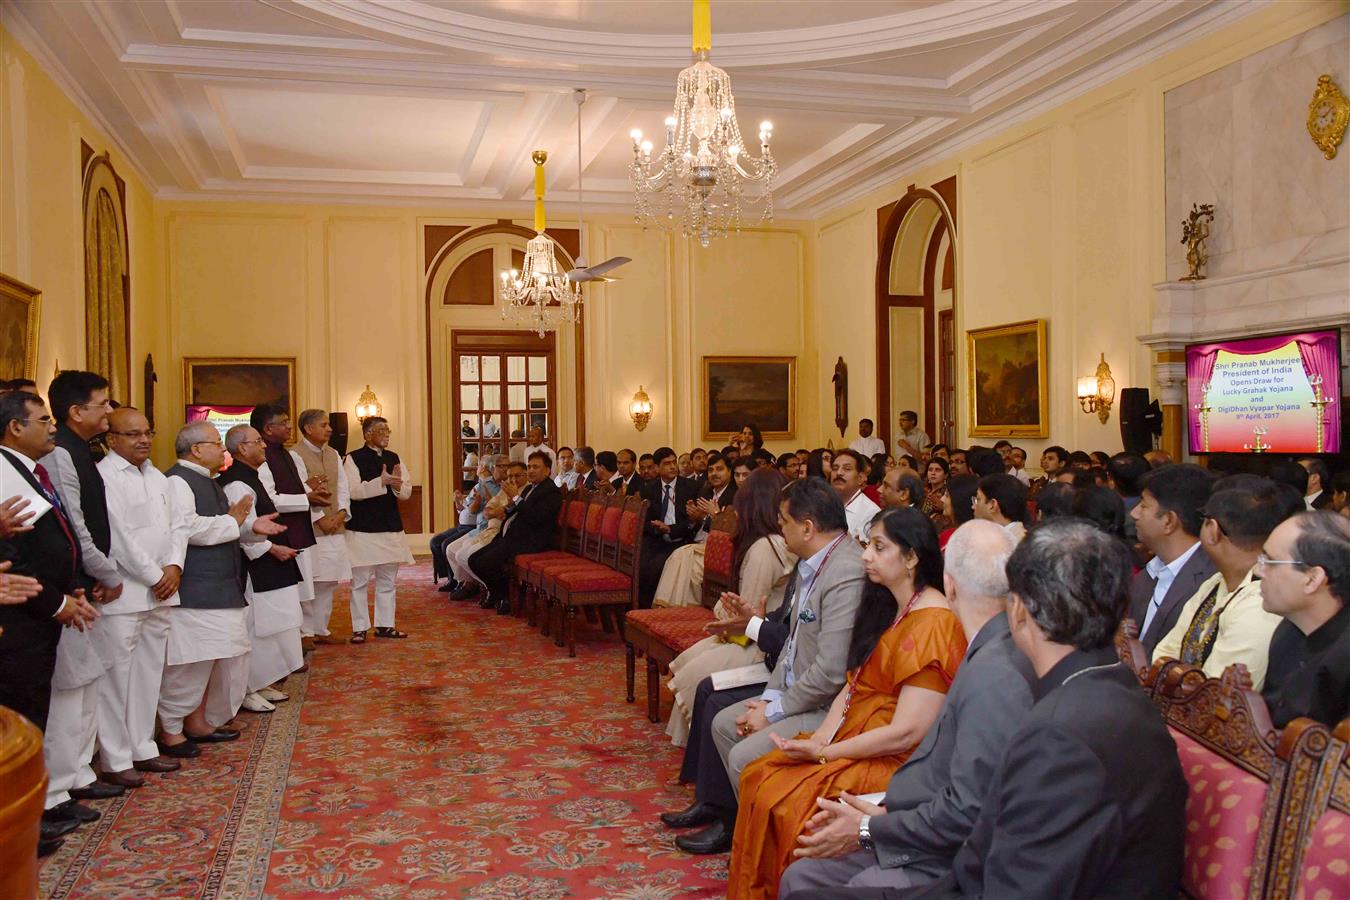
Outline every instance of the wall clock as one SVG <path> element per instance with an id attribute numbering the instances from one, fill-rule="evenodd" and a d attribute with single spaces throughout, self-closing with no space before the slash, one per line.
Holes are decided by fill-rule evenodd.
<path id="1" fill-rule="evenodd" d="M 1319 76 L 1317 87 L 1309 106 L 1307 128 L 1312 139 L 1328 160 L 1333 159 L 1350 121 L 1350 104 L 1329 75 Z"/>

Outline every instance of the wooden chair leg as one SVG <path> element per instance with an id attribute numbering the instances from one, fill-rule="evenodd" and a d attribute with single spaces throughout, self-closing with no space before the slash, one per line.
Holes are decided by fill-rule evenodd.
<path id="1" fill-rule="evenodd" d="M 556 597 L 550 597 L 551 609 L 557 610 L 557 619 L 556 626 L 553 630 L 555 646 L 560 648 L 566 646 L 566 634 L 565 636 L 567 610 L 564 603 Z"/>
<path id="2" fill-rule="evenodd" d="M 659 723 L 660 703 L 659 699 L 660 683 L 659 667 L 649 653 L 646 660 L 648 719 L 653 723 Z"/>
<path id="3" fill-rule="evenodd" d="M 523 583 L 521 587 L 522 591 L 525 617 L 528 625 L 532 627 L 536 625 L 536 613 L 534 593 L 527 584 Z"/>
<path id="4" fill-rule="evenodd" d="M 566 626 L 567 642 L 569 653 L 569 657 L 575 657 L 575 629 L 576 607 L 568 604 L 566 608 L 566 613 L 567 619 Z"/>
<path id="5" fill-rule="evenodd" d="M 541 589 L 536 587 L 536 601 L 540 614 L 540 630 L 542 635 L 546 637 L 550 636 L 551 632 L 552 608 L 552 599 L 542 593 Z"/>
<path id="6" fill-rule="evenodd" d="M 626 702 L 631 703 L 635 701 L 634 689 L 635 685 L 636 651 L 634 645 L 630 642 L 625 642 L 626 651 L 625 654 Z"/>
<path id="7" fill-rule="evenodd" d="M 583 610 L 587 623 L 591 625 L 597 624 L 598 620 L 596 607 L 588 606 Z"/>

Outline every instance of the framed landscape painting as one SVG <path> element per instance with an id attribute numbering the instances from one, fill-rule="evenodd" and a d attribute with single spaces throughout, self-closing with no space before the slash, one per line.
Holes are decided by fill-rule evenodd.
<path id="1" fill-rule="evenodd" d="M 969 376 L 970 435 L 978 437 L 1015 437 L 1042 438 L 1048 436 L 1048 365 L 1046 349 L 1046 320 L 1038 319 L 966 332 Z"/>
<path id="2" fill-rule="evenodd" d="M 765 440 L 795 437 L 796 386 L 795 381 L 795 357 L 726 357 L 704 356 L 703 361 L 702 431 L 704 440 L 723 440 L 747 424 L 756 424 Z"/>
<path id="3" fill-rule="evenodd" d="M 40 292 L 24 283 L 0 274 L 0 380 L 23 378 L 32 379 L 36 377 Z"/>
<path id="4" fill-rule="evenodd" d="M 296 358 L 184 358 L 184 404 L 190 406 L 252 407 L 267 403 L 281 405 L 295 421 L 296 371 Z"/>

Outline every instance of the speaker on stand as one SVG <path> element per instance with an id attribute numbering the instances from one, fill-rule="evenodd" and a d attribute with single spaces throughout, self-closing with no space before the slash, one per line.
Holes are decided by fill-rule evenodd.
<path id="1" fill-rule="evenodd" d="M 348 415 L 344 412 L 329 412 L 329 422 L 331 429 L 329 444 L 343 457 L 347 456 L 348 438 Z"/>
<path id="2" fill-rule="evenodd" d="M 1124 448 L 1127 452 L 1143 454 L 1153 449 L 1153 438 L 1162 434 L 1162 417 L 1158 401 L 1150 401 L 1148 388 L 1125 388 L 1121 391 L 1118 406 L 1121 435 Z"/>

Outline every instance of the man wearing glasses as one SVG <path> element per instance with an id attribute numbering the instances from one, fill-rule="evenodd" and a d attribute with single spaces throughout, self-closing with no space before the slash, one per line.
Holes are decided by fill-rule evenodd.
<path id="1" fill-rule="evenodd" d="M 109 430 L 109 383 L 101 374 L 69 370 L 58 373 L 47 390 L 53 416 L 57 423 L 54 449 L 40 460 L 49 473 L 80 548 L 81 565 L 75 577 L 87 596 L 100 605 L 117 601 L 123 590 L 121 573 L 111 559 L 111 532 L 104 487 L 89 442 Z M 125 776 L 106 772 L 104 782 L 97 782 L 90 764 L 96 741 L 98 697 L 106 666 L 95 646 L 93 630 L 66 629 L 59 642 L 49 718 L 48 738 L 44 742 L 44 757 L 49 775 L 44 817 L 49 821 L 95 822 L 100 813 L 76 801 L 104 799 L 122 794 L 127 787 L 139 787 L 143 780 L 135 771 Z"/>
<path id="2" fill-rule="evenodd" d="M 1263 694 L 1276 727 L 1282 728 L 1297 716 L 1307 716 L 1333 727 L 1350 714 L 1350 519 L 1329 511 L 1304 512 L 1282 523 L 1266 540 L 1256 566 L 1262 579 L 1264 609 L 1283 618 L 1269 645 L 1269 666 Z"/>

